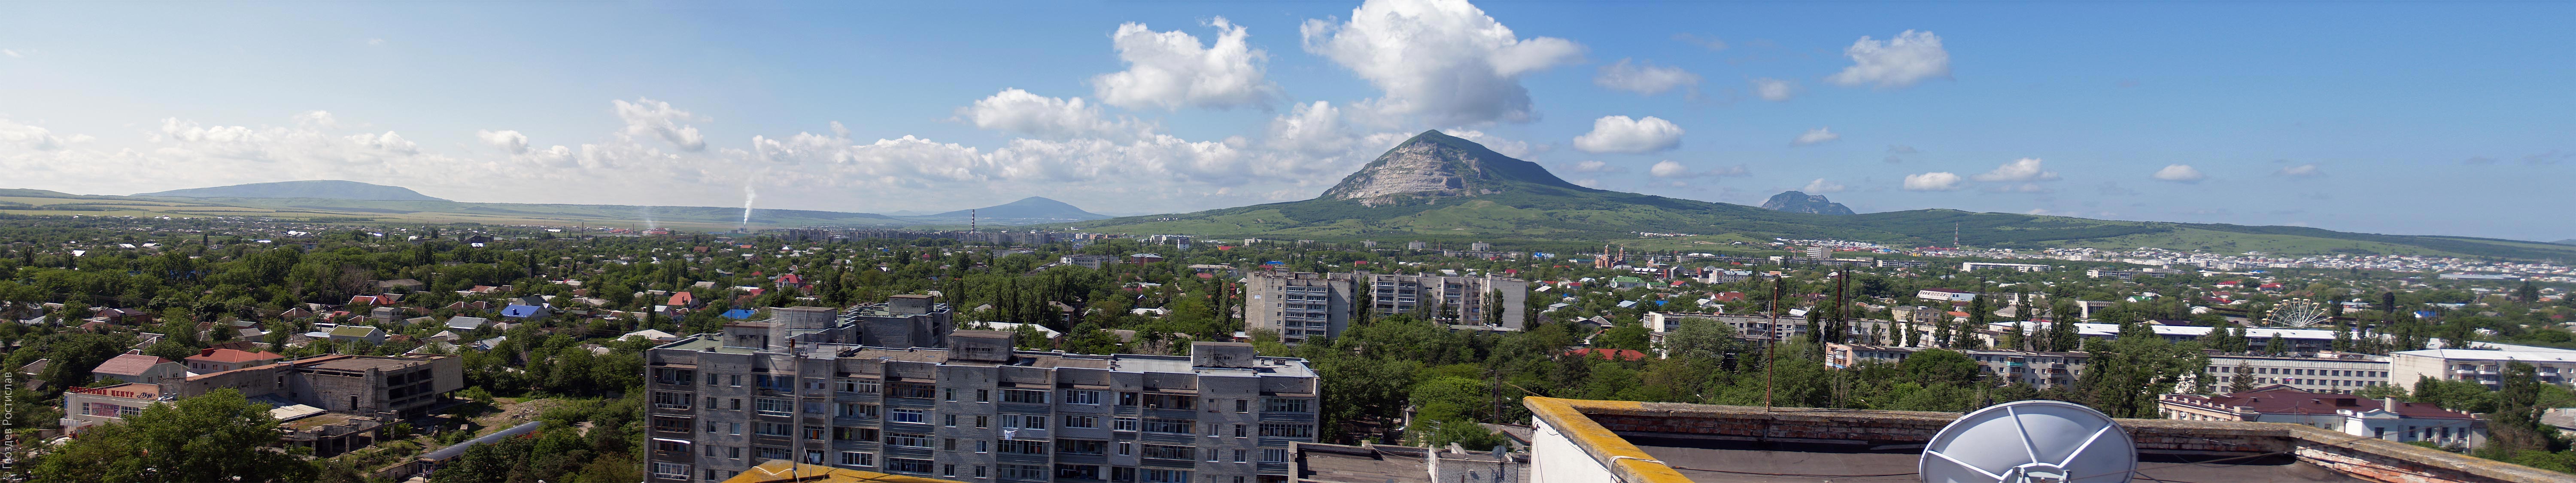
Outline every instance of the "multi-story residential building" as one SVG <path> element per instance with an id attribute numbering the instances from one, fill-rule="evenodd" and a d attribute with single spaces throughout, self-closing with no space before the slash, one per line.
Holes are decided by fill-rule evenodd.
<path id="1" fill-rule="evenodd" d="M 1309 272 L 1254 272 L 1243 280 L 1246 304 L 1245 319 L 1247 327 L 1270 330 L 1280 335 L 1283 341 L 1300 344 L 1309 338 L 1338 336 L 1347 326 L 1354 309 L 1354 300 L 1358 277 L 1349 273 L 1320 274 Z"/>
<path id="2" fill-rule="evenodd" d="M 2536 380 L 2551 384 L 2566 384 L 2576 377 L 2576 351 L 2540 347 L 2495 345 L 2505 350 L 2463 349 L 2436 349 L 2398 352 L 2391 354 L 2389 383 L 2411 386 L 2421 378 L 2477 381 L 2491 388 L 2500 387 L 2501 378 L 2510 362 L 2522 362 L 2534 365 Z"/>
<path id="3" fill-rule="evenodd" d="M 2052 352 L 1955 350 L 1977 361 L 1984 375 L 2000 382 L 2018 382 L 2042 388 L 2074 385 L 2089 360 L 2089 354 L 2081 352 Z M 1827 343 L 1825 350 L 1826 362 L 1829 367 L 1842 368 L 1866 362 L 1890 364 L 1897 363 L 1928 348 L 1851 344 Z"/>
<path id="4" fill-rule="evenodd" d="M 1426 313 L 1436 320 L 1456 324 L 1483 324 L 1495 319 L 1488 316 L 1495 294 L 1500 294 L 1499 326 L 1517 331 L 1525 327 L 1524 304 L 1528 290 L 1528 281 L 1496 276 L 1462 276 L 1373 274 L 1362 272 L 1373 309 L 1380 314 Z"/>
<path id="5" fill-rule="evenodd" d="M 2477 447 L 2483 444 L 2486 434 L 2485 422 L 2466 413 L 2444 410 L 2431 403 L 2404 403 L 2394 399 L 2374 400 L 2345 395 L 2325 394 L 2302 391 L 2286 386 L 2274 385 L 2253 390 L 2222 395 L 2164 394 L 2159 396 L 2159 407 L 2169 419 L 2215 421 L 2277 422 L 2299 424 L 2353 435 L 2400 442 L 2425 441 L 2447 446 Z"/>
<path id="6" fill-rule="evenodd" d="M 2238 355 L 2211 355 L 2207 373 L 2211 376 L 2213 389 L 2223 393 L 2241 377 L 2249 379 L 2248 384 L 2255 387 L 2278 385 L 2309 392 L 2329 394 L 2353 394 L 2366 387 L 2392 384 L 2389 357 L 2363 354 L 2321 353 L 2319 357 L 2281 357 Z M 2185 385 L 2190 385 L 2197 375 L 2185 375 Z"/>
<path id="7" fill-rule="evenodd" d="M 2268 351 L 2268 346 L 2276 337 L 2287 344 L 2282 353 L 2314 354 L 2329 351 L 2335 338 L 2335 330 L 2275 328 L 2244 328 L 2252 349 Z M 2208 326 L 2168 325 L 2151 325 L 2146 327 L 2159 336 L 2174 342 L 2200 340 L 2213 334 L 2216 329 Z M 1978 336 L 1990 344 L 2004 332 L 2012 330 L 2014 323 L 2022 324 L 2026 333 L 2044 333 L 2053 322 L 2032 321 L 2028 322 L 1995 322 L 1979 332 Z M 2120 324 L 2075 323 L 2079 336 L 2084 338 L 2115 339 L 2120 331 Z"/>
<path id="8" fill-rule="evenodd" d="M 1983 262 L 1962 262 L 1960 271 L 1973 271 L 1987 269 L 2003 269 L 2021 272 L 2035 272 L 2046 271 L 2054 267 L 2050 265 Z"/>
<path id="9" fill-rule="evenodd" d="M 1247 482 L 1288 480 L 1290 442 L 1313 442 L 1318 412 L 1316 376 L 1301 359 L 1257 357 L 1247 343 L 1193 343 L 1190 356 L 1094 355 L 1013 351 L 1010 333 L 968 330 L 944 333 L 946 348 L 863 346 L 862 341 L 891 339 L 850 318 L 832 327 L 804 327 L 811 318 L 728 324 L 722 333 L 696 335 L 648 350 L 648 476 L 653 481 L 719 482 L 773 459 L 973 482 Z"/>
<path id="10" fill-rule="evenodd" d="M 1685 319 L 1704 319 L 1717 321 L 1730 327 L 1739 339 L 1786 341 L 1805 334 L 1811 329 L 1804 316 L 1790 316 L 1785 314 L 1777 319 L 1760 315 L 1728 315 L 1724 314 L 1650 311 L 1640 321 L 1654 333 L 1664 333 L 1678 329 L 1681 321 Z"/>

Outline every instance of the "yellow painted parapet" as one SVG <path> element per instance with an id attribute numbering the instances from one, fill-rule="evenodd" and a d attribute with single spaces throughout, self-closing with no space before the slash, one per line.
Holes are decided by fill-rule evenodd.
<path id="1" fill-rule="evenodd" d="M 1645 403 L 1630 401 L 1609 401 L 1564 399 L 1532 396 L 1523 398 L 1524 405 L 1532 411 L 1533 417 L 1545 421 L 1622 481 L 1630 483 L 1692 483 L 1690 479 L 1591 419 L 1585 414 L 1583 410 L 1642 410 Z"/>

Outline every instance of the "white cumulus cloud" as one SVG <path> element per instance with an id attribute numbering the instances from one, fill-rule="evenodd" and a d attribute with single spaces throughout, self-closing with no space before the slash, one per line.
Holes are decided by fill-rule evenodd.
<path id="1" fill-rule="evenodd" d="M 2195 183 L 2208 178 L 2203 172 L 2189 165 L 2183 164 L 2172 164 L 2160 169 L 2151 176 L 2155 179 L 2166 181 L 2185 183 Z"/>
<path id="2" fill-rule="evenodd" d="M 1602 67 L 1594 79 L 1594 84 L 1607 88 L 1650 96 L 1687 86 L 1695 86 L 1701 81 L 1701 77 L 1677 67 L 1654 65 L 1650 62 L 1634 62 L 1624 58 L 1614 64 Z"/>
<path id="3" fill-rule="evenodd" d="M 87 135 L 76 135 L 69 137 L 53 135 L 51 131 L 43 127 L 18 123 L 5 119 L 0 119 L 0 141 L 15 144 L 30 150 L 45 151 L 62 149 L 68 144 L 87 141 L 93 139 Z"/>
<path id="4" fill-rule="evenodd" d="M 1846 191 L 1846 186 L 1841 184 L 1831 182 L 1823 178 L 1819 178 L 1812 181 L 1805 186 L 1800 191 L 1812 194 L 1831 193 Z"/>
<path id="5" fill-rule="evenodd" d="M 1384 92 L 1384 97 L 1370 102 L 1370 106 L 1387 113 L 1423 115 L 1438 124 L 1471 124 L 1496 121 L 1527 121 L 1534 118 L 1527 89 L 1518 82 L 1521 75 L 1579 60 L 1583 47 L 1569 40 L 1547 37 L 1519 38 L 1513 31 L 1464 0 L 1371 0 L 1355 9 L 1346 23 L 1309 19 L 1300 26 L 1304 49 L 1342 65 Z"/>
<path id="6" fill-rule="evenodd" d="M 2275 175 L 2289 177 L 2313 177 L 2325 175 L 2316 163 L 2308 163 L 2304 164 L 2284 167 L 2274 173 Z"/>
<path id="7" fill-rule="evenodd" d="M 1954 191 L 1962 188 L 1964 180 L 1958 175 L 1948 172 L 1931 172 L 1927 173 L 1906 175 L 1903 182 L 1903 189 L 1911 191 Z"/>
<path id="8" fill-rule="evenodd" d="M 1797 83 L 1793 81 L 1771 78 L 1756 78 L 1750 80 L 1755 94 L 1762 99 L 1776 102 L 1788 100 L 1794 96 L 1798 88 Z"/>
<path id="9" fill-rule="evenodd" d="M 1584 160 L 1565 167 L 1566 171 L 1580 173 L 1610 173 L 1627 172 L 1626 168 L 1609 164 L 1603 161 L 1591 160 Z"/>
<path id="10" fill-rule="evenodd" d="M 1655 152 L 1673 149 L 1679 146 L 1684 131 L 1673 123 L 1653 116 L 1636 119 L 1625 116 L 1606 116 L 1595 120 L 1592 131 L 1574 138 L 1573 144 L 1576 149 L 1594 153 L 1626 153 L 1631 154 Z"/>
<path id="11" fill-rule="evenodd" d="M 1104 136 L 1130 138 L 1136 129 L 1132 122 L 1108 120 L 1098 106 L 1089 104 L 1082 98 L 1063 99 L 1037 95 L 1017 88 L 1009 88 L 959 109 L 959 113 L 979 128 L 1011 132 L 1047 139 L 1063 139 Z"/>
<path id="12" fill-rule="evenodd" d="M 615 111 L 626 124 L 623 134 L 630 137 L 652 136 L 657 137 L 685 151 L 702 151 L 705 147 L 705 140 L 696 128 L 682 123 L 696 119 L 691 113 L 674 108 L 670 103 L 641 97 L 635 102 L 613 100 Z"/>
<path id="13" fill-rule="evenodd" d="M 523 134 L 514 130 L 493 131 L 489 130 L 479 130 L 475 136 L 485 143 L 500 148 L 505 151 L 514 154 L 525 154 L 529 148 L 529 139 Z"/>
<path id="14" fill-rule="evenodd" d="M 1833 141 L 1839 139 L 1841 135 L 1831 132 L 1828 128 L 1818 127 L 1807 131 L 1796 137 L 1791 144 L 1796 145 L 1809 145 Z"/>
<path id="15" fill-rule="evenodd" d="M 2022 158 L 2000 165 L 1991 171 L 1973 176 L 1975 180 L 1994 182 L 2022 182 L 2055 180 L 2060 178 L 2057 173 L 2043 169 L 2043 160 L 2036 158 Z"/>
<path id="16" fill-rule="evenodd" d="M 1949 55 L 1944 49 L 1939 38 L 1929 31 L 1906 30 L 1884 42 L 1865 35 L 1844 51 L 1854 64 L 1826 78 L 1828 82 L 1846 86 L 1873 85 L 1878 88 L 1906 87 L 1930 78 L 1947 78 L 1950 74 Z"/>
<path id="17" fill-rule="evenodd" d="M 1246 29 L 1219 16 L 1206 23 L 1219 32 L 1212 45 L 1203 45 L 1198 37 L 1181 31 L 1155 32 L 1140 23 L 1123 23 L 1112 36 L 1112 43 L 1121 60 L 1129 65 L 1128 70 L 1097 76 L 1092 82 L 1102 103 L 1133 109 L 1158 108 L 1174 110 L 1184 107 L 1223 108 L 1266 105 L 1278 88 L 1265 79 L 1263 65 L 1269 56 L 1265 51 L 1248 47 Z"/>
<path id="18" fill-rule="evenodd" d="M 1649 168 L 1649 174 L 1656 177 L 1667 178 L 1729 177 L 1740 176 L 1747 176 L 1751 174 L 1748 166 L 1739 165 L 1715 168 L 1710 170 L 1693 172 L 1686 164 L 1670 160 L 1664 160 L 1656 163 Z"/>

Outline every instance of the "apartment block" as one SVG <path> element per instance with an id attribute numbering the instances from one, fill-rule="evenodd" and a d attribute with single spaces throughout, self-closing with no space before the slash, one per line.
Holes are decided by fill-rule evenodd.
<path id="1" fill-rule="evenodd" d="M 1354 298 L 1359 276 L 1348 273 L 1321 274 L 1309 272 L 1264 272 L 1254 272 L 1243 280 L 1246 305 L 1245 318 L 1247 327 L 1272 330 L 1288 343 L 1301 343 L 1308 339 L 1337 336 L 1346 329 L 1354 309 Z"/>
<path id="2" fill-rule="evenodd" d="M 2089 361 L 2089 354 L 2081 352 L 2001 351 L 1955 350 L 1978 362 L 1983 376 L 2001 382 L 2018 382 L 2041 388 L 2073 386 Z M 1865 363 L 1895 364 L 1927 348 L 1854 344 L 1827 343 L 1825 350 L 1826 364 L 1837 369 Z"/>
<path id="3" fill-rule="evenodd" d="M 1436 320 L 1454 324 L 1483 324 L 1489 321 L 1490 299 L 1497 291 L 1501 297 L 1500 327 L 1513 330 L 1525 328 L 1524 305 L 1528 290 L 1528 281 L 1496 276 L 1463 276 L 1374 274 L 1362 272 L 1362 277 L 1367 283 L 1372 309 L 1383 315 L 1426 313 Z"/>
<path id="4" fill-rule="evenodd" d="M 2463 349 L 2433 349 L 2391 353 L 2389 382 L 2411 387 L 2419 378 L 2475 381 L 2492 388 L 2500 387 L 2502 376 L 2511 362 L 2524 362 L 2534 366 L 2536 379 L 2545 384 L 2566 384 L 2576 377 L 2576 351 L 2551 348 L 2501 345 L 2503 350 Z"/>
<path id="5" fill-rule="evenodd" d="M 782 320 L 728 324 L 722 333 L 694 335 L 647 351 L 648 477 L 653 482 L 719 482 L 773 460 L 972 482 L 1277 482 L 1290 480 L 1290 443 L 1314 441 L 1318 408 L 1316 375 L 1302 359 L 1257 356 L 1247 343 L 1192 343 L 1190 356 L 1089 355 L 1011 350 L 1012 333 L 974 330 L 942 333 L 944 347 L 886 347 L 861 342 L 899 338 L 872 333 L 878 327 L 847 317 L 834 327 L 777 329 Z"/>
<path id="6" fill-rule="evenodd" d="M 2316 357 L 2279 357 L 2240 355 L 2211 355 L 2208 370 L 2214 390 L 2222 392 L 2235 384 L 2238 377 L 2246 378 L 2252 387 L 2279 385 L 2295 390 L 2325 394 L 2353 394 L 2366 387 L 2392 384 L 2389 357 L 2363 354 L 2341 354 L 2328 352 Z M 2413 379 L 2408 379 L 2399 385 L 2411 386 Z M 2186 384 L 2190 384 L 2194 375 L 2186 375 Z M 2239 375 L 2240 366 L 2246 373 Z"/>

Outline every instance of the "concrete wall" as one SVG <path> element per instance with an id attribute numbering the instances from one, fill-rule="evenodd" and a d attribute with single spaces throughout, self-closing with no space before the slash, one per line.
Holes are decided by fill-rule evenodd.
<path id="1" fill-rule="evenodd" d="M 1595 460 L 1568 437 L 1543 419 L 1536 419 L 1531 443 L 1532 455 L 1529 474 L 1531 483 L 1590 483 L 1618 481 L 1608 468 Z"/>

